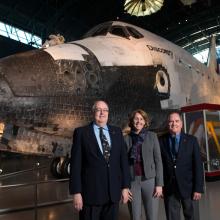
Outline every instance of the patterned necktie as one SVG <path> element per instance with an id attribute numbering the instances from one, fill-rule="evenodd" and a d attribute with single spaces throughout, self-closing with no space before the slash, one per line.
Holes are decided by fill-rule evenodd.
<path id="1" fill-rule="evenodd" d="M 110 152 L 110 146 L 106 137 L 103 132 L 103 128 L 102 127 L 98 128 L 100 129 L 100 135 L 99 133 L 100 137 L 101 143 L 103 151 L 103 155 L 107 163 L 109 162 Z"/>

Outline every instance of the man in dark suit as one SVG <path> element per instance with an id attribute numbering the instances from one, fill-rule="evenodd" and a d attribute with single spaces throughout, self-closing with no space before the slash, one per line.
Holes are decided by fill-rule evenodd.
<path id="1" fill-rule="evenodd" d="M 106 102 L 102 101 L 96 101 L 92 108 L 94 115 L 94 121 L 87 126 L 75 129 L 73 137 L 73 144 L 71 154 L 70 188 L 70 194 L 73 194 L 73 206 L 79 213 L 80 220 L 116 220 L 118 216 L 118 205 L 120 198 L 124 204 L 132 197 L 129 193 L 130 182 L 128 162 L 126 151 L 126 147 L 121 130 L 122 129 L 107 124 L 109 111 L 109 108 Z"/>
<path id="2" fill-rule="evenodd" d="M 201 197 L 201 193 L 203 192 L 203 171 L 201 158 L 200 154 L 199 147 L 197 140 L 194 136 L 186 134 L 181 131 L 182 127 L 182 121 L 180 113 L 176 112 L 172 112 L 168 118 L 168 122 L 169 134 L 164 135 L 159 138 L 160 142 L 164 174 L 164 198 L 165 208 L 167 220 L 180 220 L 180 209 L 182 204 L 185 220 L 192 220 L 199 219 L 199 215 L 195 216 L 195 205 L 198 209 L 198 201 Z M 197 204 L 194 202 L 197 201 Z"/>

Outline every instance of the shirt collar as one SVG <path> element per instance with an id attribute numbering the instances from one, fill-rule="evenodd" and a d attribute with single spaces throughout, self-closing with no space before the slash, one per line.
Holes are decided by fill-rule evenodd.
<path id="1" fill-rule="evenodd" d="M 181 134 L 181 133 L 174 135 L 170 134 L 170 136 L 171 138 L 175 136 L 175 137 L 179 142 Z"/>
<path id="2" fill-rule="evenodd" d="M 99 129 L 101 127 L 99 126 L 98 126 L 94 121 L 93 124 L 94 129 Z M 107 125 L 106 125 L 102 127 L 104 130 L 108 131 L 109 130 Z"/>

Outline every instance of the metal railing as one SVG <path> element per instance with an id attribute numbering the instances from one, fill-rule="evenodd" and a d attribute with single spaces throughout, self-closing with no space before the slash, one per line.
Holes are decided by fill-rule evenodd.
<path id="1" fill-rule="evenodd" d="M 34 219 L 37 220 L 38 218 L 38 208 L 48 206 L 66 203 L 70 203 L 72 200 L 69 195 L 68 192 L 68 186 L 64 187 L 60 185 L 68 183 L 69 179 L 56 179 L 54 180 L 38 181 L 34 181 L 29 183 L 25 183 L 15 184 L 0 186 L 0 188 L 1 194 L 5 194 L 4 193 L 4 189 L 7 194 L 9 194 L 11 189 L 12 193 L 14 190 L 14 196 L 8 199 L 12 199 L 11 203 L 7 201 L 6 202 L 6 207 L 8 202 L 9 203 L 9 207 L 0 208 L 0 215 L 15 212 L 29 210 L 34 210 Z M 22 206 L 22 198 L 16 199 L 21 203 L 17 205 L 15 197 L 16 193 L 20 193 L 21 191 L 21 195 L 24 192 L 29 195 L 23 199 L 26 200 Z M 50 200 L 50 194 L 51 194 L 50 190 L 52 190 L 55 195 Z M 45 195 L 45 189 L 48 190 L 48 195 Z M 64 190 L 64 197 L 59 195 L 59 193 L 63 193 Z M 30 186 L 33 190 L 34 191 L 27 190 Z M 48 200 L 49 201 L 45 201 L 44 195 Z M 56 192 L 60 190 L 62 190 L 57 194 L 56 196 Z M 58 189 L 55 185 L 59 184 L 59 185 Z M 2 207 L 3 202 L 0 202 L 0 203 Z M 4 199 L 4 195 L 0 197 Z M 43 188 L 41 190 L 41 187 L 45 187 Z M 39 197 L 44 197 L 42 198 Z"/>

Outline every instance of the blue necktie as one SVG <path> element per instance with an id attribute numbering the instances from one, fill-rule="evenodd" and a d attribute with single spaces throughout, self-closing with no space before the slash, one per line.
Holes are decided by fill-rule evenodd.
<path id="1" fill-rule="evenodd" d="M 178 151 L 178 142 L 175 136 L 173 137 L 171 137 L 171 144 L 172 142 L 171 148 L 171 152 L 174 160 L 175 159 L 176 159 Z"/>

